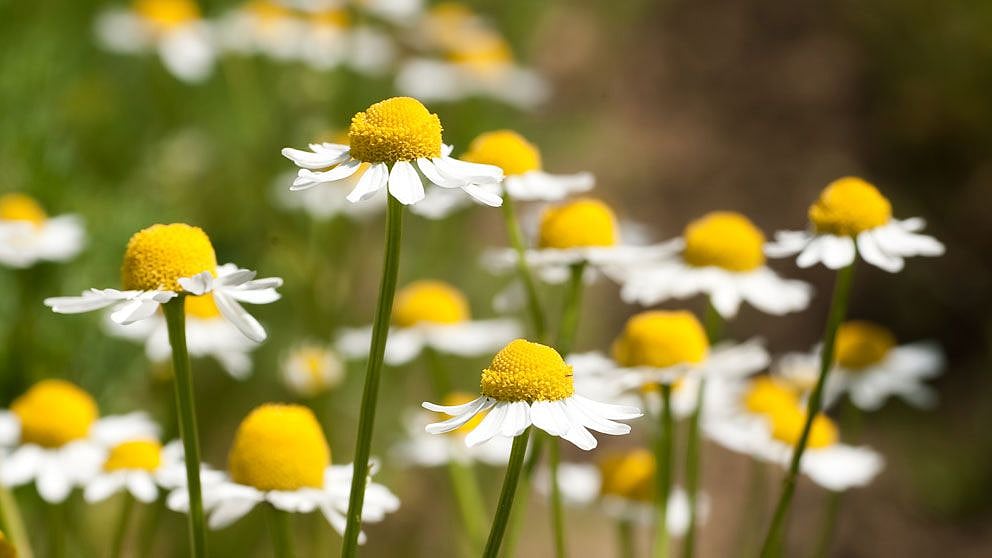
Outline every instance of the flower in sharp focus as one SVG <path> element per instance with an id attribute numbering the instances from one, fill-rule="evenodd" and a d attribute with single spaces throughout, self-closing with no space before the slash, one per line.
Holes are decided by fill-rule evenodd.
<path id="1" fill-rule="evenodd" d="M 425 349 L 431 349 L 443 353 L 469 357 L 484 355 L 496 350 L 520 335 L 520 325 L 513 319 L 472 320 L 467 299 L 458 289 L 444 282 L 435 280 L 418 280 L 397 291 L 393 305 L 392 320 L 393 326 L 387 340 L 385 359 L 389 365 L 402 365 L 415 359 Z M 343 331 L 338 339 L 337 345 L 342 354 L 349 359 L 367 358 L 371 335 L 371 327 Z"/>
<path id="2" fill-rule="evenodd" d="M 266 502 L 281 510 L 296 513 L 310 513 L 319 510 L 331 526 L 340 533 L 344 531 L 353 465 L 331 465 L 331 455 L 323 430 L 310 409 L 296 405 L 265 404 L 252 411 L 239 426 L 228 457 L 228 469 L 226 478 L 203 486 L 204 506 L 209 515 L 208 524 L 212 529 L 224 528 L 250 512 L 256 505 Z M 385 486 L 369 481 L 362 513 L 362 522 L 380 522 L 389 513 L 398 510 L 399 500 Z M 183 489 L 170 494 L 169 507 L 177 511 L 188 511 L 188 497 Z"/>
<path id="3" fill-rule="evenodd" d="M 741 214 L 721 211 L 708 214 L 688 224 L 679 242 L 681 250 L 669 258 L 644 266 L 620 268 L 608 273 L 623 285 L 621 295 L 626 302 L 636 302 L 646 306 L 657 304 L 672 298 L 683 299 L 699 294 L 706 294 L 714 308 L 725 318 L 735 317 L 743 300 L 764 312 L 777 315 L 806 309 L 812 294 L 812 289 L 806 282 L 782 279 L 766 265 L 764 251 L 765 237 L 753 223 Z"/>
<path id="4" fill-rule="evenodd" d="M 495 189 L 504 176 L 498 167 L 462 161 L 450 157 L 451 147 L 442 143 L 440 120 L 418 101 L 409 97 L 395 97 L 376 103 L 353 117 L 349 133 L 349 145 L 329 143 L 311 144 L 309 152 L 285 147 L 281 153 L 300 167 L 293 189 L 305 189 L 321 184 L 345 179 L 355 174 L 363 163 L 370 164 L 347 199 L 353 203 L 370 198 L 387 186 L 389 194 L 406 206 L 424 200 L 425 193 L 421 174 L 431 183 L 444 188 L 459 188 L 476 200 L 486 205 L 501 206 L 502 199 Z"/>
<path id="5" fill-rule="evenodd" d="M 433 434 L 443 434 L 459 428 L 480 413 L 488 411 L 485 417 L 465 438 L 466 445 L 470 447 L 487 441 L 496 436 L 515 437 L 533 425 L 553 436 L 564 438 L 583 450 L 596 448 L 597 442 L 588 429 L 611 435 L 624 435 L 630 432 L 630 426 L 613 421 L 638 418 L 643 415 L 639 408 L 595 402 L 575 392 L 571 368 L 553 348 L 517 338 L 496 354 L 490 366 L 481 373 L 481 396 L 465 404 L 451 406 L 423 403 L 424 409 L 452 416 L 448 420 L 426 426 L 426 432 Z"/>
<path id="6" fill-rule="evenodd" d="M 923 218 L 893 219 L 891 203 L 871 184 L 857 177 L 845 177 L 832 182 L 822 191 L 818 200 L 809 209 L 810 231 L 781 231 L 776 233 L 774 242 L 766 246 L 765 252 L 772 257 L 785 257 L 798 254 L 797 263 L 800 267 L 810 267 L 821 262 L 830 269 L 839 269 L 852 263 L 859 254 L 866 262 L 889 272 L 898 272 L 904 267 L 904 258 L 915 256 L 938 256 L 944 253 L 944 245 L 934 238 L 920 233 L 925 224 Z"/>
<path id="7" fill-rule="evenodd" d="M 337 353 L 329 347 L 322 344 L 312 343 L 305 343 L 292 348 L 283 358 L 281 364 L 281 376 L 283 383 L 292 393 L 305 398 L 313 398 L 330 390 L 339 385 L 345 378 L 345 364 Z"/>
<path id="8" fill-rule="evenodd" d="M 202 229 L 184 224 L 158 224 L 142 230 L 131 237 L 126 248 L 121 273 L 124 290 L 108 289 L 91 289 L 76 297 L 52 297 L 44 301 L 54 312 L 68 314 L 82 313 L 112 307 L 111 319 L 116 323 L 124 325 L 154 317 L 160 305 L 178 296 L 211 294 L 218 311 L 249 339 L 256 342 L 265 341 L 266 333 L 260 323 L 245 310 L 240 303 L 267 304 L 280 299 L 276 290 L 283 282 L 278 278 L 254 279 L 255 272 L 229 264 L 218 267 L 214 250 L 209 238 Z"/>
<path id="9" fill-rule="evenodd" d="M 393 453 L 398 461 L 416 466 L 429 467 L 441 466 L 453 461 L 465 463 L 482 463 L 495 466 L 505 466 L 511 452 L 512 438 L 500 436 L 496 436 L 486 442 L 469 447 L 465 443 L 465 438 L 483 419 L 486 414 L 480 413 L 461 426 L 440 436 L 428 433 L 424 428 L 434 420 L 434 415 L 419 409 L 405 417 L 406 438 L 394 446 Z M 471 403 L 477 396 L 463 392 L 453 392 L 446 395 L 442 401 L 443 406 L 455 406 Z"/>
<path id="10" fill-rule="evenodd" d="M 0 264 L 15 268 L 27 268 L 44 261 L 64 262 L 76 256 L 85 244 L 85 234 L 81 221 L 74 215 L 64 215 L 50 218 L 38 202 L 31 197 L 21 193 L 7 193 L 0 196 Z"/>

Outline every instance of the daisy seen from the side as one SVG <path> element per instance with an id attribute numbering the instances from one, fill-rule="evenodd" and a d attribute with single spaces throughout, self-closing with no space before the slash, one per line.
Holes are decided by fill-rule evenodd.
<path id="1" fill-rule="evenodd" d="M 283 357 L 281 361 L 280 372 L 282 381 L 289 391 L 298 396 L 305 398 L 314 398 L 335 388 L 344 381 L 346 372 L 346 365 L 341 356 L 328 344 L 313 342 L 305 342 L 297 345 L 290 349 Z"/>
<path id="2" fill-rule="evenodd" d="M 0 195 L 0 265 L 15 268 L 27 268 L 46 261 L 57 262 L 65 262 L 75 257 L 82 249 L 85 243 L 85 233 L 81 220 L 75 215 L 64 215 L 49 217 L 40 204 L 33 197 L 17 192 Z"/>

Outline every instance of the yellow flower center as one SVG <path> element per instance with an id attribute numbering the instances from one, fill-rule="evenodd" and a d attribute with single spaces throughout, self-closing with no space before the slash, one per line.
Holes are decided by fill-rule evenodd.
<path id="1" fill-rule="evenodd" d="M 853 177 L 845 177 L 830 183 L 821 193 L 817 201 L 809 207 L 808 215 L 817 232 L 842 236 L 854 236 L 862 232 L 888 223 L 892 215 L 890 202 L 871 184 L 859 178 Z"/>
<path id="2" fill-rule="evenodd" d="M 602 496 L 613 496 L 633 501 L 644 502 L 652 501 L 654 496 L 655 460 L 651 452 L 640 447 L 628 453 L 608 456 L 599 463 L 599 467 L 602 481 L 600 491 Z"/>
<path id="3" fill-rule="evenodd" d="M 249 3 L 245 8 L 251 16 L 261 23 L 264 28 L 276 23 L 294 17 L 294 12 L 288 8 L 276 2 L 265 0 L 256 0 Z"/>
<path id="4" fill-rule="evenodd" d="M 392 314 L 392 322 L 399 327 L 411 327 L 418 324 L 454 324 L 467 321 L 470 316 L 469 306 L 465 297 L 459 290 L 444 282 L 432 280 L 422 280 L 411 283 L 397 293 Z"/>
<path id="5" fill-rule="evenodd" d="M 744 405 L 750 412 L 771 417 L 784 410 L 796 409 L 799 405 L 799 399 L 794 391 L 780 381 L 769 376 L 760 376 L 751 381 L 749 389 L 744 398 Z"/>
<path id="6" fill-rule="evenodd" d="M 895 336 L 886 328 L 874 323 L 865 321 L 851 321 L 843 323 L 838 329 L 835 345 L 835 360 L 841 367 L 852 370 L 859 370 L 882 361 L 895 346 L 897 342 Z"/>
<path id="7" fill-rule="evenodd" d="M 772 436 L 776 439 L 792 446 L 797 444 L 802 432 L 806 417 L 805 411 L 797 407 L 787 408 L 780 408 L 772 417 Z M 826 447 L 836 444 L 839 439 L 838 428 L 830 418 L 823 414 L 818 414 L 813 420 L 807 442 L 808 447 L 813 449 Z"/>
<path id="8" fill-rule="evenodd" d="M 0 532 L 0 558 L 17 558 L 18 554 L 16 547 L 13 545 L 3 532 Z"/>
<path id="9" fill-rule="evenodd" d="M 265 404 L 252 411 L 240 424 L 229 456 L 229 474 L 235 482 L 262 490 L 274 490 L 291 491 L 303 488 L 319 488 L 323 486 L 325 469 L 330 465 L 330 450 L 321 427 L 312 411 L 305 407 L 297 405 Z"/>
<path id="10" fill-rule="evenodd" d="M 612 246 L 617 243 L 618 238 L 616 217 L 611 208 L 601 201 L 589 198 L 581 198 L 574 201 L 548 208 L 542 215 L 539 234 L 539 247 L 544 248 L 564 249 L 582 247 L 595 247 Z"/>
<path id="11" fill-rule="evenodd" d="M 193 0 L 135 0 L 134 9 L 142 18 L 163 29 L 169 29 L 196 20 L 200 18 L 200 11 L 198 5 Z"/>
<path id="12" fill-rule="evenodd" d="M 126 290 L 153 290 L 160 289 L 182 292 L 178 279 L 192 276 L 205 271 L 215 272 L 217 264 L 214 250 L 208 237 L 202 229 L 184 224 L 175 224 L 165 225 L 158 224 L 145 229 L 132 236 L 127 246 L 121 271 L 123 285 Z"/>
<path id="13" fill-rule="evenodd" d="M 88 393 L 71 383 L 63 380 L 44 380 L 35 384 L 31 388 L 12 403 L 10 409 L 18 418 L 21 426 L 21 442 L 27 444 L 34 444 L 49 448 L 55 448 L 86 437 L 92 424 L 97 420 L 99 413 L 96 403 Z"/>
<path id="14" fill-rule="evenodd" d="M 679 364 L 689 364 L 702 362 L 708 356 L 709 344 L 705 331 L 696 317 L 689 311 L 647 311 L 635 315 L 628 320 L 622 333 L 613 343 L 612 350 L 614 359 L 623 366 L 633 367 L 642 366 L 658 368 L 665 368 Z"/>
<path id="15" fill-rule="evenodd" d="M 500 401 L 553 401 L 568 398 L 574 394 L 573 370 L 552 347 L 520 339 L 511 342 L 497 353 L 489 367 L 482 371 L 481 386 L 482 394 Z"/>
<path id="16" fill-rule="evenodd" d="M 140 470 L 153 472 L 161 465 L 161 444 L 153 440 L 134 440 L 119 444 L 112 449 L 104 464 L 104 470 L 108 472 L 123 470 Z"/>
<path id="17" fill-rule="evenodd" d="M 463 392 L 451 392 L 442 399 L 442 404 L 446 406 L 455 406 L 464 404 L 475 400 L 476 396 Z M 456 434 L 464 436 L 471 432 L 485 417 L 486 413 L 477 413 L 475 416 L 462 426 L 451 432 L 451 434 Z"/>
<path id="18" fill-rule="evenodd" d="M 482 71 L 502 68 L 506 64 L 513 61 L 512 50 L 506 41 L 497 34 L 483 32 L 470 34 L 466 41 L 447 53 L 447 59 L 453 63 L 466 65 L 473 69 Z"/>
<path id="19" fill-rule="evenodd" d="M 346 10 L 340 9 L 330 9 L 318 12 L 311 17 L 311 21 L 318 26 L 337 28 L 345 28 L 349 26 L 350 22 L 349 16 Z"/>
<path id="20" fill-rule="evenodd" d="M 374 104 L 364 111 L 358 113 L 353 117 L 349 131 L 349 141 L 352 156 L 360 161 L 372 163 L 384 162 L 409 161 L 424 157 L 431 158 L 441 156 L 442 127 L 438 116 L 429 112 L 427 108 L 417 100 L 409 97 L 394 97 Z"/>
<path id="21" fill-rule="evenodd" d="M 764 234 L 743 215 L 733 212 L 712 212 L 690 223 L 684 231 L 685 249 L 682 256 L 689 265 L 700 267 L 713 266 L 737 272 L 751 271 L 764 265 L 765 259 L 763 248 L 765 240 Z"/>
<path id="22" fill-rule="evenodd" d="M 200 296 L 187 296 L 184 300 L 186 316 L 206 320 L 218 318 L 222 315 L 217 307 L 211 292 Z"/>
<path id="23" fill-rule="evenodd" d="M 472 141 L 468 150 L 461 158 L 466 161 L 497 166 L 501 168 L 506 176 L 519 175 L 535 170 L 541 169 L 542 164 L 540 151 L 536 147 L 519 134 L 510 130 L 499 130 L 481 134 Z"/>
<path id="24" fill-rule="evenodd" d="M 0 221 L 17 221 L 28 222 L 38 226 L 42 225 L 47 219 L 47 215 L 38 202 L 33 198 L 27 195 L 19 193 L 10 193 L 0 196 Z"/>

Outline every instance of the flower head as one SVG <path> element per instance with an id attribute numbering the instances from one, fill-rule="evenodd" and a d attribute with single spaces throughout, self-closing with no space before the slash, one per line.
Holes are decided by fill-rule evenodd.
<path id="1" fill-rule="evenodd" d="M 345 376 L 345 366 L 340 357 L 334 350 L 322 344 L 306 343 L 293 348 L 282 361 L 282 375 L 284 382 L 291 391 L 304 397 L 314 397 L 331 389 L 341 383 Z"/>
<path id="2" fill-rule="evenodd" d="M 353 157 L 364 162 L 373 163 L 388 163 L 438 157 L 441 155 L 442 139 L 442 126 L 437 115 L 429 112 L 423 104 L 410 97 L 395 97 L 373 104 L 367 109 L 354 115 L 348 134 Z"/>
<path id="3" fill-rule="evenodd" d="M 699 267 L 713 266 L 732 271 L 742 272 L 751 271 L 765 265 L 765 257 L 763 247 L 765 238 L 762 232 L 746 217 L 738 213 L 721 211 L 710 213 L 690 223 L 684 231 L 685 248 L 683 254 L 685 261 L 691 265 Z"/>
<path id="4" fill-rule="evenodd" d="M 600 492 L 602 496 L 610 496 L 637 502 L 650 502 L 654 499 L 656 462 L 652 453 L 645 449 L 639 448 L 629 452 L 609 455 L 598 463 L 602 481 Z"/>
<path id="5" fill-rule="evenodd" d="M 878 363 L 885 359 L 897 343 L 894 334 L 885 327 L 871 322 L 858 320 L 845 322 L 838 328 L 835 344 L 835 360 L 838 365 L 849 370 L 861 370 Z"/>
<path id="6" fill-rule="evenodd" d="M 542 164 L 541 154 L 537 147 L 519 134 L 510 130 L 499 130 L 480 134 L 470 143 L 468 151 L 462 157 L 465 161 L 493 165 L 502 168 L 507 177 L 521 175 L 532 171 L 541 170 Z"/>
<path id="7" fill-rule="evenodd" d="M 411 327 L 421 323 L 438 324 L 456 324 L 466 322 L 470 317 L 470 310 L 466 297 L 459 290 L 447 283 L 435 280 L 421 280 L 412 283 L 399 290 L 396 295 L 393 307 L 392 322 L 399 327 Z"/>
<path id="8" fill-rule="evenodd" d="M 627 367 L 642 367 L 665 368 L 682 364 L 693 364 L 703 362 L 709 354 L 709 344 L 705 331 L 699 321 L 692 313 L 685 311 L 648 311 L 637 314 L 628 320 L 623 331 L 613 344 L 613 357 L 621 365 Z"/>
<path id="9" fill-rule="evenodd" d="M 807 416 L 805 412 L 799 407 L 783 407 L 778 408 L 770 415 L 771 423 L 771 434 L 773 438 L 793 447 L 798 445 Z M 821 413 L 813 418 L 807 442 L 807 447 L 813 449 L 829 447 L 839 442 L 839 434 L 836 424 L 828 417 Z"/>
<path id="10" fill-rule="evenodd" d="M 84 233 L 81 222 L 74 216 L 69 215 L 50 218 L 40 204 L 31 196 L 16 191 L 0 195 L 0 264 L 16 268 L 26 268 L 42 261 L 66 261 L 78 254 L 84 243 Z"/>
<path id="11" fill-rule="evenodd" d="M 541 217 L 538 246 L 542 248 L 564 249 L 586 247 L 604 247 L 616 245 L 618 239 L 618 229 L 616 217 L 611 208 L 601 201 L 590 198 L 582 198 L 554 207 L 548 208 Z"/>
<path id="12" fill-rule="evenodd" d="M 57 448 L 74 441 L 83 439 L 88 435 L 90 428 L 99 416 L 98 408 L 93 398 L 86 392 L 70 382 L 59 380 L 44 380 L 35 384 L 30 389 L 12 402 L 10 409 L 20 421 L 22 442 L 49 448 Z"/>
<path id="13" fill-rule="evenodd" d="M 238 429 L 228 458 L 229 472 L 234 482 L 265 491 L 270 490 L 291 491 L 307 487 L 318 488 L 323 487 L 325 470 L 330 464 L 330 451 L 323 432 L 312 411 L 303 406 L 267 404 L 253 410 L 242 422 Z"/>
<path id="14" fill-rule="evenodd" d="M 572 396 L 574 392 L 572 369 L 555 350 L 550 347 L 518 338 L 510 343 L 496 354 L 491 363 L 482 373 L 481 382 L 481 393 L 497 401 L 559 401 Z"/>
<path id="15" fill-rule="evenodd" d="M 215 273 L 217 265 L 216 256 L 209 238 L 203 230 L 197 227 L 179 223 L 165 225 L 157 224 L 142 230 L 132 236 L 127 245 L 121 270 L 123 289 L 144 291 L 157 290 L 184 291 L 178 279 L 192 277 L 204 271 Z"/>
<path id="16" fill-rule="evenodd" d="M 153 472 L 158 469 L 162 462 L 162 444 L 156 440 L 148 439 L 138 439 L 125 441 L 111 448 L 103 467 L 104 471 L 111 472 L 126 470 L 138 470 Z"/>
<path id="17" fill-rule="evenodd" d="M 832 234 L 839 236 L 855 236 L 864 231 L 881 226 L 889 222 L 892 216 L 891 202 L 880 193 L 876 187 L 864 180 L 856 177 L 843 177 L 829 184 L 821 193 L 819 198 L 809 208 L 809 218 L 818 232 Z"/>
<path id="18" fill-rule="evenodd" d="M 25 194 L 15 192 L 0 195 L 0 221 L 22 222 L 26 222 L 36 226 L 42 225 L 47 220 L 47 214 L 38 202 L 33 198 Z"/>
<path id="19" fill-rule="evenodd" d="M 783 412 L 798 408 L 801 403 L 796 392 L 783 382 L 775 378 L 767 376 L 759 376 L 752 381 L 744 397 L 743 403 L 745 408 L 752 413 L 765 415 L 771 417 Z"/>
<path id="20" fill-rule="evenodd" d="M 166 30 L 198 20 L 201 14 L 198 5 L 193 0 L 135 0 L 134 5 L 134 10 L 139 16 L 159 29 Z"/>

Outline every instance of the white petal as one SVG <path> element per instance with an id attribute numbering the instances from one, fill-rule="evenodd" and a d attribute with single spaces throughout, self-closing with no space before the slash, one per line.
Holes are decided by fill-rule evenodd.
<path id="1" fill-rule="evenodd" d="M 894 273 L 899 271 L 903 268 L 904 262 L 901 257 L 889 254 L 882 250 L 874 236 L 872 231 L 868 230 L 858 235 L 857 240 L 858 249 L 860 254 L 866 262 L 887 271 Z"/>
<path id="2" fill-rule="evenodd" d="M 856 253 L 854 240 L 849 237 L 842 237 L 830 235 L 823 235 L 821 238 L 822 246 L 821 258 L 825 266 L 831 269 L 839 269 L 848 266 L 854 261 Z"/>
<path id="3" fill-rule="evenodd" d="M 290 189 L 294 191 L 304 190 L 323 183 L 333 182 L 347 178 L 353 175 L 360 168 L 361 162 L 353 159 L 351 159 L 325 172 L 314 172 L 305 168 L 300 170 Z"/>
<path id="4" fill-rule="evenodd" d="M 191 277 L 185 277 L 178 279 L 178 283 L 186 291 L 194 295 L 202 295 L 212 290 L 214 282 L 214 278 L 210 271 L 204 271 Z"/>
<path id="5" fill-rule="evenodd" d="M 127 480 L 128 491 L 139 501 L 147 504 L 155 501 L 158 496 L 158 490 L 149 474 L 142 472 L 136 472 L 128 475 Z"/>
<path id="6" fill-rule="evenodd" d="M 496 192 L 479 185 L 471 184 L 464 187 L 463 190 L 474 199 L 490 207 L 500 207 L 503 203 L 502 197 Z"/>
<path id="7" fill-rule="evenodd" d="M 214 293 L 214 300 L 220 313 L 248 338 L 257 343 L 261 343 L 267 338 L 267 334 L 259 322 L 224 292 L 218 291 Z"/>
<path id="8" fill-rule="evenodd" d="M 311 144 L 312 151 L 307 151 L 290 148 L 283 148 L 281 151 L 282 155 L 295 163 L 299 167 L 316 170 L 316 169 L 327 168 L 345 161 L 350 158 L 350 147 L 345 145 L 324 143 L 326 144 Z"/>
<path id="9" fill-rule="evenodd" d="M 84 493 L 84 498 L 87 503 L 96 503 L 105 500 L 118 491 L 124 486 L 124 479 L 122 475 L 116 474 L 104 474 L 93 479 L 86 487 Z"/>
<path id="10" fill-rule="evenodd" d="M 410 205 L 418 202 L 424 199 L 425 195 L 424 187 L 419 175 L 411 163 L 407 161 L 397 161 L 393 166 L 388 179 L 389 193 L 404 205 Z"/>
<path id="11" fill-rule="evenodd" d="M 503 422 L 506 418 L 511 404 L 507 402 L 499 402 L 493 407 L 476 428 L 475 428 L 466 436 L 465 441 L 466 446 L 471 447 L 489 440 L 498 434 L 502 427 Z"/>
<path id="12" fill-rule="evenodd" d="M 357 203 L 371 198 L 386 185 L 389 173 L 389 167 L 384 163 L 376 163 L 367 169 L 361 177 L 354 189 L 350 192 L 346 198 L 350 203 Z"/>

